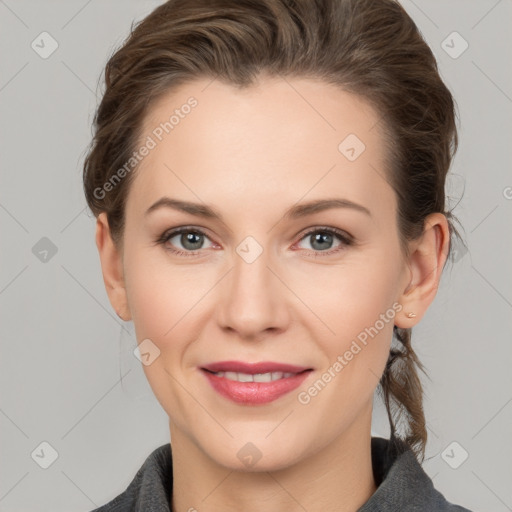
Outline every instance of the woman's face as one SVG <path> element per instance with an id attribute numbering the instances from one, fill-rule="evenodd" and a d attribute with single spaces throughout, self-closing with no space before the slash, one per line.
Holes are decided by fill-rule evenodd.
<path id="1" fill-rule="evenodd" d="M 138 344 L 145 340 L 146 363 L 143 368 L 156 397 L 170 417 L 171 439 L 184 438 L 224 467 L 243 468 L 248 454 L 259 459 L 258 470 L 279 469 L 319 452 L 341 439 L 369 433 L 373 395 L 388 358 L 395 315 L 404 315 L 400 300 L 412 276 L 401 252 L 396 217 L 397 206 L 394 192 L 386 180 L 385 152 L 378 115 L 366 102 L 331 85 L 306 79 L 266 79 L 258 85 L 242 91 L 216 80 L 202 80 L 184 85 L 155 104 L 145 120 L 141 144 L 147 146 L 128 194 L 122 259 L 127 305 L 127 317 L 133 319 Z M 296 388 L 276 398 L 254 390 L 259 384 L 239 384 L 231 398 L 217 391 L 210 382 L 227 377 L 208 377 L 204 366 L 223 361 L 284 363 L 310 369 Z M 197 204 L 197 210 L 218 215 L 200 215 L 164 205 L 150 209 L 163 198 Z M 301 209 L 301 205 L 328 200 L 339 200 L 338 207 Z M 184 235 L 171 232 L 185 226 Z"/>

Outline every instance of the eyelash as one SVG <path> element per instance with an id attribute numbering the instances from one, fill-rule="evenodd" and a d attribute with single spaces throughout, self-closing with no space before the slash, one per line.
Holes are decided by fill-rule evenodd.
<path id="1" fill-rule="evenodd" d="M 348 246 L 354 245 L 354 239 L 344 231 L 335 228 L 325 227 L 315 227 L 303 234 L 299 241 L 314 233 L 318 233 L 334 235 L 337 238 L 343 243 L 343 246 L 326 251 L 313 251 L 311 254 L 315 257 L 321 257 L 328 256 L 332 254 L 340 252 Z M 201 230 L 190 226 L 184 226 L 179 228 L 164 232 L 156 241 L 157 244 L 165 245 L 170 239 L 177 235 L 184 233 L 191 233 L 204 236 L 209 239 L 207 234 Z M 179 249 L 166 248 L 168 251 L 179 256 L 192 257 L 198 255 L 198 251 L 183 251 Z"/>

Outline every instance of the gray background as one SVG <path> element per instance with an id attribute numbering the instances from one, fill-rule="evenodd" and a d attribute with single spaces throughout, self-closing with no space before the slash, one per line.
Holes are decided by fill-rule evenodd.
<path id="1" fill-rule="evenodd" d="M 81 181 L 81 165 L 90 137 L 100 74 L 112 49 L 123 41 L 133 21 L 141 18 L 162 2 L 125 0 L 0 0 L 0 99 L 1 159 L 0 220 L 1 227 L 0 302 L 1 309 L 0 412 L 0 511 L 87 511 L 105 503 L 124 490 L 152 449 L 169 441 L 168 418 L 157 402 L 132 351 L 136 344 L 131 323 L 119 321 L 107 299 L 94 239 L 95 221 L 85 207 Z M 446 268 L 437 299 L 413 335 L 414 345 L 432 380 L 422 377 L 426 392 L 425 403 L 429 432 L 425 470 L 448 500 L 478 511 L 512 511 L 512 432 L 511 255 L 512 182 L 510 148 L 512 139 L 511 0 L 449 1 L 403 0 L 404 6 L 416 22 L 436 55 L 442 75 L 457 100 L 460 116 L 460 148 L 453 165 L 448 190 L 455 213 L 461 221 L 469 251 L 459 247 L 455 263 Z M 58 42 L 58 49 L 45 60 L 30 45 L 45 30 Z M 388 436 L 387 422 L 381 402 L 376 399 L 372 434 Z M 59 456 L 46 470 L 40 465 L 51 461 L 51 448 L 41 442 L 49 443 Z M 464 45 L 455 30 L 470 46 L 455 58 Z M 45 51 L 51 48 L 51 40 L 45 39 Z"/>

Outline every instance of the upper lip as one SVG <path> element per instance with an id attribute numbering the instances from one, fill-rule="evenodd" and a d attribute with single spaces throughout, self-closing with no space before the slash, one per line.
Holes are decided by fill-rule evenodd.
<path id="1" fill-rule="evenodd" d="M 276 362 L 267 362 L 249 363 L 238 361 L 219 361 L 203 366 L 200 368 L 213 372 L 219 372 L 224 371 L 251 374 L 257 374 L 274 372 L 293 373 L 299 373 L 307 370 L 311 370 L 311 368 Z"/>

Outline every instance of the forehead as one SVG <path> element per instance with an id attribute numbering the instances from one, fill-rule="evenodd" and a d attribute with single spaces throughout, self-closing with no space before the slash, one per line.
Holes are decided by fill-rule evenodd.
<path id="1" fill-rule="evenodd" d="M 307 199 L 322 197 L 335 191 L 346 192 L 352 200 L 361 200 L 369 194 L 390 194 L 385 177 L 384 159 L 386 152 L 380 130 L 379 115 L 365 100 L 332 85 L 317 80 L 267 77 L 260 79 L 257 85 L 241 89 L 217 80 L 203 79 L 184 84 L 155 102 L 147 114 L 143 124 L 141 144 L 150 140 L 152 148 L 139 164 L 128 202 L 140 210 L 167 192 L 185 199 L 202 200 L 219 205 L 230 200 L 264 202 L 270 195 L 287 204 L 295 203 L 307 193 Z"/>

